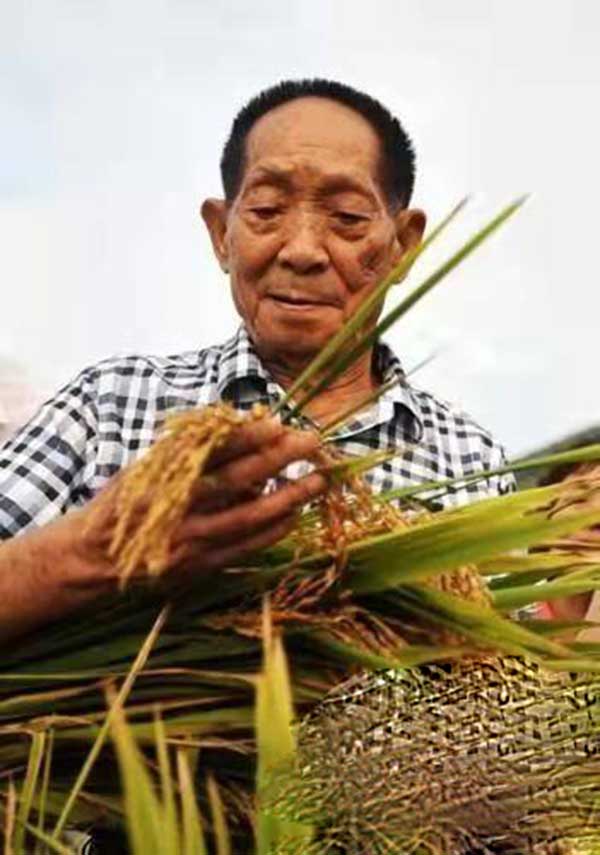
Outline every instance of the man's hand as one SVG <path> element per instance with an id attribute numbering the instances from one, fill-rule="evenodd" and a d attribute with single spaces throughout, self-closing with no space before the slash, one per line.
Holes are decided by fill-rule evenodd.
<path id="1" fill-rule="evenodd" d="M 287 534 L 293 527 L 296 510 L 325 490 L 326 482 L 322 475 L 314 473 L 290 483 L 267 495 L 263 493 L 266 482 L 278 475 L 289 463 L 310 457 L 319 445 L 316 434 L 285 428 L 277 419 L 263 419 L 245 424 L 235 431 L 225 445 L 213 453 L 198 484 L 191 510 L 173 537 L 170 566 L 175 572 L 192 569 L 201 572 L 232 564 L 253 551 L 271 545 Z M 89 558 L 107 556 L 116 495 L 121 475 L 117 475 L 104 491 L 81 512 L 84 523 L 84 533 L 78 540 L 78 551 Z M 103 573 L 117 580 L 117 568 L 104 566 Z"/>
<path id="2" fill-rule="evenodd" d="M 186 558 L 185 567 L 211 569 L 231 565 L 251 552 L 274 544 L 292 530 L 298 509 L 326 490 L 325 476 L 315 472 L 289 483 L 266 495 L 262 494 L 266 482 L 280 473 L 289 463 L 312 456 L 319 444 L 317 434 L 285 428 L 274 418 L 244 425 L 226 446 L 213 457 L 199 486 L 192 511 L 184 521 L 174 539 L 174 563 Z"/>
<path id="3" fill-rule="evenodd" d="M 310 457 L 319 445 L 317 435 L 286 428 L 273 418 L 244 424 L 211 458 L 198 487 L 193 506 L 173 538 L 172 547 L 171 574 L 209 571 L 234 564 L 250 552 L 269 546 L 287 534 L 293 526 L 295 515 L 303 505 L 324 491 L 327 480 L 316 472 L 267 494 L 262 493 L 265 483 L 292 462 Z M 114 518 L 114 505 L 120 478 L 119 473 L 85 508 L 71 512 L 49 525 L 0 544 L 0 637 L 16 634 L 46 620 L 61 616 L 96 596 L 116 588 L 119 576 L 107 555 L 110 533 L 109 524 Z"/>

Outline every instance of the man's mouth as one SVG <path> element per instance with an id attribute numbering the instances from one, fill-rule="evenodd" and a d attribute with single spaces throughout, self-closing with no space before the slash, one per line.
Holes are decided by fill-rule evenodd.
<path id="1" fill-rule="evenodd" d="M 304 309 L 316 309 L 334 306 L 333 301 L 311 297 L 303 295 L 279 293 L 270 293 L 266 296 L 274 302 L 286 308 L 299 310 Z"/>

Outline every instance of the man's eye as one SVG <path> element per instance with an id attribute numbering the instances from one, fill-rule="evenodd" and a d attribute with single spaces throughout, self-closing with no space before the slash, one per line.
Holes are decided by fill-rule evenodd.
<path id="1" fill-rule="evenodd" d="M 272 206 L 255 206 L 250 209 L 253 214 L 262 220 L 271 220 L 279 214 L 279 208 Z"/>
<path id="2" fill-rule="evenodd" d="M 335 212 L 335 217 L 338 222 L 343 225 L 350 226 L 361 224 L 369 220 L 366 216 L 352 212 L 342 211 Z"/>

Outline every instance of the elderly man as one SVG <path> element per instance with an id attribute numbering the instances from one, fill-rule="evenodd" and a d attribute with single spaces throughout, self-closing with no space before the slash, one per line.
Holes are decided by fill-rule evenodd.
<path id="1" fill-rule="evenodd" d="M 234 302 L 243 323 L 235 337 L 223 345 L 165 358 L 144 356 L 110 359 L 86 370 L 53 398 L 0 452 L 0 634 L 6 638 L 64 614 L 116 586 L 115 571 L 105 556 L 103 523 L 86 524 L 110 514 L 117 475 L 151 443 L 166 412 L 227 400 L 243 410 L 256 402 L 273 403 L 407 250 L 419 242 L 425 227 L 425 214 L 409 206 L 414 183 L 414 155 L 411 143 L 397 119 L 370 97 L 338 83 L 319 80 L 281 83 L 253 99 L 236 117 L 221 160 L 224 198 L 205 200 L 201 210 L 220 266 L 229 276 Z M 466 415 L 407 384 L 397 357 L 381 342 L 311 403 L 309 415 L 313 423 L 325 423 L 394 377 L 399 383 L 335 435 L 336 444 L 349 453 L 402 447 L 402 454 L 369 473 L 376 490 L 488 471 L 502 463 L 502 451 L 492 438 Z M 312 432 L 286 429 L 275 419 L 248 427 L 210 463 L 221 492 L 218 503 L 196 504 L 178 532 L 172 549 L 200 574 L 232 564 L 247 552 L 272 544 L 292 527 L 296 511 L 325 488 L 324 477 L 301 466 L 318 442 Z M 511 490 L 513 480 L 490 477 L 448 496 L 455 504 Z M 255 488 L 276 477 L 279 488 L 264 494 Z M 182 568 L 174 562 L 173 577 Z"/>

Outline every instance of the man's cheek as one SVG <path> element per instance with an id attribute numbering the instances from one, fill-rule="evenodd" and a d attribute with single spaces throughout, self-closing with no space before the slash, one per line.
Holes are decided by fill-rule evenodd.
<path id="1" fill-rule="evenodd" d="M 239 253 L 232 256 L 233 262 L 230 268 L 230 284 L 235 304 L 239 311 L 246 315 L 254 313 L 254 305 L 257 301 L 259 294 L 260 277 L 257 273 L 251 259 L 241 257 Z"/>
<path id="2" fill-rule="evenodd" d="M 236 259 L 236 266 L 241 276 L 250 280 L 258 279 L 277 257 L 278 245 L 274 240 L 255 239 L 232 241 L 231 246 L 232 258 Z"/>
<path id="3" fill-rule="evenodd" d="M 379 274 L 385 274 L 390 265 L 393 261 L 396 254 L 397 244 L 393 233 L 378 233 L 366 241 L 361 253 L 361 261 L 366 270 Z"/>
<path id="4" fill-rule="evenodd" d="M 351 292 L 355 293 L 375 286 L 386 274 L 390 268 L 388 247 L 370 240 L 361 249 L 355 258 L 345 277 L 347 285 Z"/>
<path id="5" fill-rule="evenodd" d="M 249 320 L 249 314 L 251 316 L 249 295 L 248 290 L 235 274 L 231 278 L 231 292 L 234 304 L 239 314 L 247 321 Z"/>

